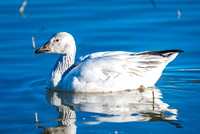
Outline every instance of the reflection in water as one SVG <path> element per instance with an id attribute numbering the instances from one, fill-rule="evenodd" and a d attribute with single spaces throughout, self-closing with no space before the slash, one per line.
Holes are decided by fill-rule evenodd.
<path id="1" fill-rule="evenodd" d="M 44 129 L 44 134 L 58 134 L 62 133 L 71 134 L 76 134 L 76 128 L 77 128 L 75 124 L 74 124 L 76 120 L 76 116 L 75 111 L 73 107 L 74 106 L 67 105 L 67 104 L 65 105 L 61 105 L 57 106 L 57 110 L 59 114 L 58 121 L 59 124 L 55 127 L 39 127 Z"/>
<path id="2" fill-rule="evenodd" d="M 103 122 L 118 122 L 141 121 L 164 121 L 176 126 L 180 128 L 180 125 L 171 121 L 173 120 L 177 120 L 177 109 L 168 109 L 169 105 L 160 100 L 162 94 L 159 89 L 152 88 L 148 88 L 141 91 L 138 90 L 124 91 L 108 93 L 76 93 L 63 90 L 59 90 L 47 89 L 46 92 L 46 98 L 49 103 L 57 107 L 57 111 L 59 112 L 59 119 L 60 119 L 58 127 L 50 128 L 45 128 L 45 131 L 51 132 L 54 131 L 61 131 L 69 133 L 76 133 L 76 125 L 75 127 L 76 114 L 74 110 L 79 111 L 97 113 L 105 114 L 108 116 L 101 116 L 98 114 L 92 118 L 95 118 L 95 121 L 91 122 L 84 122 L 84 124 L 97 124 Z"/>

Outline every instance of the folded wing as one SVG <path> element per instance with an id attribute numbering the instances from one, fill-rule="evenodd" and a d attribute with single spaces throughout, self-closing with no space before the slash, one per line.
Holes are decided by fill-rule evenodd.
<path id="1" fill-rule="evenodd" d="M 122 51 L 110 52 L 106 52 L 94 53 L 90 55 L 84 56 L 86 57 L 81 57 L 79 63 L 70 70 L 66 75 L 63 82 L 64 82 L 65 87 L 70 88 L 82 89 L 87 88 L 101 88 L 103 88 L 99 90 L 106 90 L 112 87 L 118 90 L 120 88 L 124 88 L 128 89 L 139 88 L 141 85 L 146 87 L 153 86 L 160 76 L 161 76 L 162 72 L 166 65 L 176 57 L 178 53 L 183 51 L 177 50 L 167 50 L 163 51 L 151 51 L 139 53 L 121 52 Z"/>

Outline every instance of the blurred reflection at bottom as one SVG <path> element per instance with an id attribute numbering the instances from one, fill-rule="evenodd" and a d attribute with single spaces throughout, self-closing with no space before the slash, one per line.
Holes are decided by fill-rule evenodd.
<path id="1" fill-rule="evenodd" d="M 64 90 L 60 90 L 46 89 L 46 98 L 47 102 L 57 107 L 57 110 L 59 113 L 58 121 L 59 125 L 55 127 L 44 127 L 44 133 L 58 133 L 62 132 L 64 133 L 75 134 L 77 128 L 75 124 L 76 118 L 76 114 L 83 114 L 79 111 L 85 112 L 89 112 L 95 114 L 90 118 L 95 118 L 91 121 L 84 120 L 83 124 L 98 124 L 104 122 L 123 122 L 146 121 L 164 121 L 176 126 L 177 127 L 182 127 L 178 123 L 174 123 L 173 120 L 177 120 L 177 109 L 170 109 L 168 104 L 163 102 L 161 99 L 162 98 L 162 94 L 159 89 L 151 88 L 146 88 L 148 89 L 135 90 L 115 92 L 103 93 L 79 93 L 71 92 Z M 102 117 L 101 114 L 105 114 Z"/>

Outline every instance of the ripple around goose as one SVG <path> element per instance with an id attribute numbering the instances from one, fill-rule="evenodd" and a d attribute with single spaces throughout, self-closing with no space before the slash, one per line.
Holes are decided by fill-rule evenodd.
<path id="1" fill-rule="evenodd" d="M 43 46 L 39 49 L 34 52 L 37 53 L 56 53 L 60 54 L 60 55 L 48 79 L 48 87 L 55 89 L 64 89 L 77 92 L 104 92 L 117 91 L 129 89 L 137 89 L 143 87 L 152 87 L 157 81 L 160 77 L 164 68 L 165 68 L 168 63 L 175 59 L 178 54 L 184 51 L 178 50 L 150 51 L 137 53 L 121 51 L 117 51 L 101 52 L 93 53 L 80 58 L 75 64 L 76 45 L 74 39 L 71 34 L 65 32 L 61 32 L 56 34 Z"/>

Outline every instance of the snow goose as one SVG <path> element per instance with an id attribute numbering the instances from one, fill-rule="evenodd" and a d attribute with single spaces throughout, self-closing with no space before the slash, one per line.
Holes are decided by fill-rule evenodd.
<path id="1" fill-rule="evenodd" d="M 116 91 L 142 88 L 151 87 L 155 84 L 161 75 L 163 70 L 169 62 L 171 62 L 179 53 L 184 51 L 179 50 L 150 51 L 137 53 L 121 51 L 117 51 L 101 52 L 93 53 L 80 58 L 75 64 L 76 45 L 74 39 L 71 34 L 65 32 L 61 32 L 54 35 L 47 43 L 37 50 L 36 49 L 35 53 L 56 53 L 60 54 L 60 55 L 48 79 L 48 88 L 59 89 L 63 89 L 78 92 L 109 92 Z"/>

